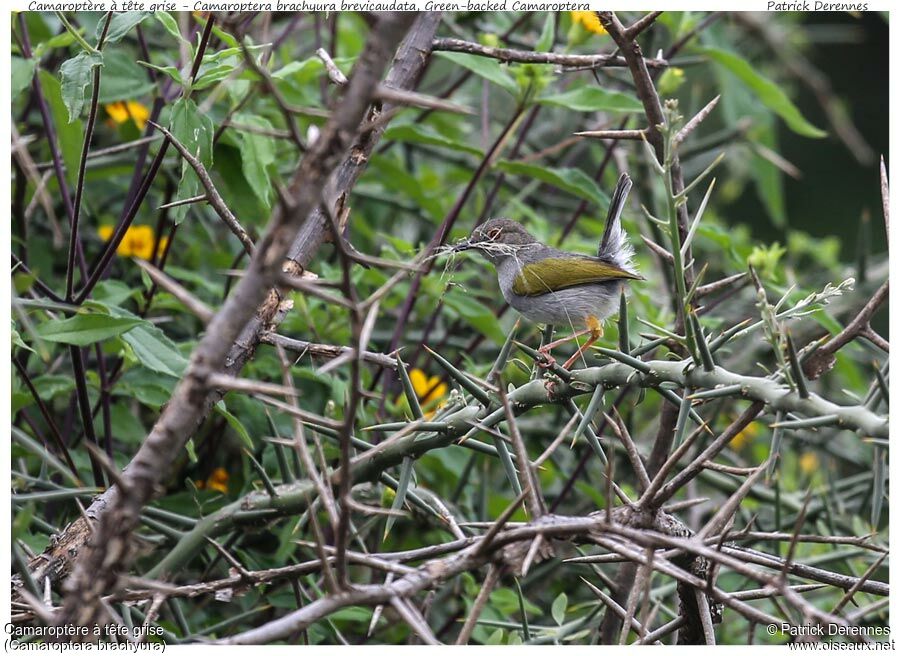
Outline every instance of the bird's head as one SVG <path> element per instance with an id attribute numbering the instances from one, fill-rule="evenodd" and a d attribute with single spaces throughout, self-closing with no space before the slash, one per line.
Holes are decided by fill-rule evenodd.
<path id="1" fill-rule="evenodd" d="M 495 265 L 507 258 L 513 256 L 521 249 L 540 243 L 525 228 L 518 223 L 509 219 L 497 218 L 488 221 L 474 229 L 468 238 L 455 245 L 452 251 L 477 250 Z"/>

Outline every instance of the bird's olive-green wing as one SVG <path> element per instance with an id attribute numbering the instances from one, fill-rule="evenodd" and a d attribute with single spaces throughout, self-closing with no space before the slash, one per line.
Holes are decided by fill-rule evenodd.
<path id="1" fill-rule="evenodd" d="M 627 271 L 607 262 L 595 259 L 583 258 L 558 257 L 556 258 L 546 258 L 525 265 L 513 281 L 513 293 L 522 296 L 535 296 L 580 285 L 626 279 L 641 279 L 638 275 Z"/>

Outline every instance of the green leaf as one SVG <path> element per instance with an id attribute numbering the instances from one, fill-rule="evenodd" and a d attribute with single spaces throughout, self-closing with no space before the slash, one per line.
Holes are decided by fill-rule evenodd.
<path id="1" fill-rule="evenodd" d="M 154 11 L 154 17 L 164 28 L 171 35 L 179 41 L 185 41 L 181 34 L 176 21 L 168 12 L 162 11 Z"/>
<path id="2" fill-rule="evenodd" d="M 201 112 L 193 101 L 182 97 L 173 106 L 170 124 L 172 133 L 186 148 L 189 152 L 200 160 L 207 167 L 212 164 L 212 152 L 214 129 L 211 119 L 205 114 Z"/>
<path id="3" fill-rule="evenodd" d="M 483 155 L 482 150 L 460 141 L 454 140 L 439 133 L 431 127 L 421 124 L 407 124 L 388 127 L 384 134 L 384 139 L 407 143 L 417 143 L 436 146 L 474 155 L 479 157 Z"/>
<path id="4" fill-rule="evenodd" d="M 181 75 L 179 69 L 173 66 L 161 66 L 138 60 L 137 63 L 142 66 L 146 67 L 164 74 L 177 83 L 178 85 L 183 87 L 187 86 L 185 81 Z"/>
<path id="5" fill-rule="evenodd" d="M 46 341 L 69 344 L 79 346 L 84 346 L 113 337 L 122 335 L 141 323 L 140 319 L 117 317 L 101 314 L 79 314 L 67 319 L 52 319 L 36 326 L 36 333 Z"/>
<path id="6" fill-rule="evenodd" d="M 158 327 L 146 322 L 142 322 L 127 333 L 123 334 L 121 338 L 131 349 L 134 355 L 141 364 L 153 371 L 180 378 L 188 362 L 177 349 L 175 345 Z"/>
<path id="7" fill-rule="evenodd" d="M 454 288 L 445 293 L 444 300 L 445 304 L 456 311 L 464 321 L 485 335 L 497 344 L 502 345 L 505 340 L 505 334 L 493 312 L 486 306 L 465 293 Z"/>
<path id="8" fill-rule="evenodd" d="M 116 385 L 113 393 L 131 398 L 154 410 L 158 410 L 170 399 L 173 385 L 171 383 L 167 386 L 155 380 L 144 380 L 149 376 L 157 375 L 143 367 L 136 367 L 127 373 L 137 372 L 138 376 L 126 376 Z M 168 381 L 172 381 L 172 377 L 164 377 Z"/>
<path id="9" fill-rule="evenodd" d="M 112 433 L 117 439 L 129 444 L 138 445 L 142 443 L 147 434 L 146 428 L 132 410 L 127 402 L 121 402 L 111 405 L 110 414 Z M 102 431 L 102 417 L 98 415 L 95 421 L 98 432 Z"/>
<path id="10" fill-rule="evenodd" d="M 47 71 L 39 70 L 39 79 L 42 91 L 50 107 L 53 120 L 56 129 L 63 161 L 66 167 L 65 174 L 68 181 L 74 185 L 76 180 L 82 147 L 83 135 L 83 126 L 81 120 L 77 120 L 72 123 L 68 122 L 67 109 L 62 98 L 61 88 L 59 80 Z"/>
<path id="11" fill-rule="evenodd" d="M 243 50 L 238 46 L 221 50 L 205 55 L 191 86 L 193 90 L 201 90 L 209 87 L 233 75 L 244 63 Z M 248 50 L 254 58 L 256 52 L 261 52 L 264 46 L 249 46 Z"/>
<path id="12" fill-rule="evenodd" d="M 594 86 L 583 86 L 576 89 L 557 94 L 546 95 L 538 99 L 539 104 L 558 106 L 577 111 L 589 112 L 594 111 L 623 112 L 631 112 L 642 111 L 642 105 L 636 98 L 628 94 L 607 90 Z"/>
<path id="13" fill-rule="evenodd" d="M 117 42 L 126 36 L 128 32 L 155 13 L 148 11 L 126 11 L 114 15 L 110 22 L 105 44 L 112 44 Z M 102 19 L 97 23 L 96 38 L 99 39 L 106 21 Z"/>
<path id="14" fill-rule="evenodd" d="M 497 60 L 464 53 L 440 51 L 435 54 L 473 72 L 477 75 L 502 88 L 514 96 L 518 95 L 518 86 L 515 81 Z"/>
<path id="15" fill-rule="evenodd" d="M 212 154 L 214 127 L 211 119 L 200 111 L 192 100 L 182 97 L 173 106 L 170 124 L 172 135 L 194 156 L 207 168 L 211 166 L 213 158 Z M 199 189 L 199 180 L 191 166 L 186 162 L 182 162 L 182 172 L 176 199 L 181 200 L 196 196 Z M 183 205 L 172 209 L 173 219 L 177 225 L 184 219 L 189 206 Z"/>
<path id="16" fill-rule="evenodd" d="M 226 408 L 224 401 L 220 400 L 215 406 L 215 411 L 224 417 L 228 423 L 237 434 L 246 447 L 252 451 L 256 448 L 247 430 L 236 416 L 229 412 Z"/>
<path id="17" fill-rule="evenodd" d="M 110 279 L 99 282 L 96 286 L 92 295 L 93 300 L 101 302 L 104 306 L 120 306 L 140 292 L 130 287 L 121 280 Z"/>
<path id="18" fill-rule="evenodd" d="M 58 395 L 70 393 L 74 388 L 74 381 L 71 376 L 55 374 L 46 374 L 35 378 L 32 382 L 40 397 L 45 401 L 50 401 Z"/>
<path id="19" fill-rule="evenodd" d="M 19 333 L 15 328 L 15 323 L 13 322 L 13 326 L 11 332 L 11 337 L 12 345 L 15 347 L 23 348 L 35 354 L 35 350 L 28 346 L 22 339 Z"/>
<path id="20" fill-rule="evenodd" d="M 155 85 L 147 79 L 146 73 L 133 59 L 123 56 L 113 56 L 106 59 L 100 85 L 99 102 L 105 104 L 123 100 L 133 100 L 152 92 Z"/>
<path id="21" fill-rule="evenodd" d="M 821 138 L 827 136 L 826 132 L 814 126 L 804 118 L 798 109 L 776 83 L 756 72 L 748 61 L 733 53 L 710 47 L 700 48 L 700 52 L 708 57 L 735 76 L 758 97 L 763 104 L 782 118 L 791 130 L 801 135 L 814 138 Z"/>
<path id="22" fill-rule="evenodd" d="M 481 149 L 442 135 L 433 128 L 419 123 L 410 123 L 406 125 L 396 125 L 385 129 L 384 138 L 405 143 L 418 143 L 457 151 L 480 157 L 484 154 Z"/>
<path id="23" fill-rule="evenodd" d="M 79 118 L 84 105 L 85 88 L 90 84 L 94 67 L 103 65 L 103 57 L 101 52 L 82 52 L 61 64 L 60 71 L 62 99 L 68 111 L 68 122 L 71 123 Z"/>
<path id="24" fill-rule="evenodd" d="M 555 12 L 547 12 L 547 16 L 544 23 L 541 34 L 535 46 L 535 50 L 538 52 L 547 52 L 551 50 L 553 46 L 553 41 L 555 32 L 556 14 Z"/>
<path id="25" fill-rule="evenodd" d="M 66 30 L 36 45 L 33 50 L 33 57 L 39 62 L 45 54 L 50 51 L 59 48 L 66 48 L 76 42 L 75 36 Z"/>
<path id="26" fill-rule="evenodd" d="M 11 67 L 10 75 L 11 79 L 10 99 L 15 100 L 17 96 L 25 90 L 32 82 L 35 69 L 35 59 L 26 59 L 16 56 L 12 56 L 10 61 Z"/>
<path id="27" fill-rule="evenodd" d="M 562 625 L 565 620 L 567 605 L 567 595 L 564 593 L 560 593 L 555 599 L 552 604 L 551 611 L 551 615 L 558 625 Z"/>
<path id="28" fill-rule="evenodd" d="M 600 207 L 607 207 L 609 203 L 609 198 L 599 187 L 596 182 L 581 170 L 572 168 L 550 168 L 534 164 L 501 160 L 496 166 L 501 170 L 516 175 L 522 175 L 542 181 L 557 187 L 589 201 Z"/>
<path id="29" fill-rule="evenodd" d="M 196 448 L 194 443 L 193 438 L 189 438 L 185 445 L 185 449 L 188 455 L 189 460 L 191 464 L 196 464 L 198 461 L 198 457 L 196 453 Z"/>
<path id="30" fill-rule="evenodd" d="M 254 132 L 239 130 L 240 138 L 240 148 L 242 164 L 242 172 L 256 195 L 267 208 L 271 205 L 272 184 L 269 173 L 269 167 L 276 162 L 276 147 L 275 140 L 271 137 Z M 265 130 L 272 130 L 272 124 L 264 118 L 248 114 L 239 114 L 234 117 L 235 124 L 258 128 Z"/>

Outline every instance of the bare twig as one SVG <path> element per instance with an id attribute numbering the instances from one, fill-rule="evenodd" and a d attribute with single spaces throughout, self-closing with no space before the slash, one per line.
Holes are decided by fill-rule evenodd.
<path id="1" fill-rule="evenodd" d="M 167 129 L 154 123 L 149 123 L 159 130 L 176 149 L 195 172 L 206 192 L 209 205 L 213 208 L 226 225 L 239 240 L 247 253 L 252 257 L 254 250 L 254 244 L 246 231 L 225 203 L 215 186 L 204 165 Z"/>
<path id="2" fill-rule="evenodd" d="M 439 38 L 434 40 L 432 47 L 434 51 L 444 51 L 459 52 L 497 59 L 503 62 L 513 62 L 547 64 L 554 64 L 565 67 L 574 67 L 585 68 L 622 67 L 627 65 L 625 57 L 606 55 L 578 55 L 528 51 L 486 46 L 476 43 L 453 38 Z M 665 60 L 657 59 L 647 59 L 646 66 L 656 68 L 662 68 L 668 65 Z"/>

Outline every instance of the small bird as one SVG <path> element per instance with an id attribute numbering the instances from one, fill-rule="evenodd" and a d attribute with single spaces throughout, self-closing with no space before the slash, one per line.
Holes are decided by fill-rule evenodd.
<path id="1" fill-rule="evenodd" d="M 633 182 L 627 174 L 621 174 L 610 203 L 605 229 L 595 257 L 563 251 L 543 244 L 517 222 L 502 218 L 492 219 L 475 228 L 469 237 L 453 247 L 453 251 L 477 250 L 495 266 L 501 291 L 506 301 L 524 317 L 537 323 L 569 326 L 574 331 L 572 335 L 545 345 L 539 350 L 548 357 L 551 349 L 567 341 L 589 334 L 589 338 L 563 366 L 567 370 L 603 334 L 602 322 L 616 311 L 619 294 L 627 281 L 645 279 L 635 271 L 632 261 L 634 253 L 619 219 Z"/>

